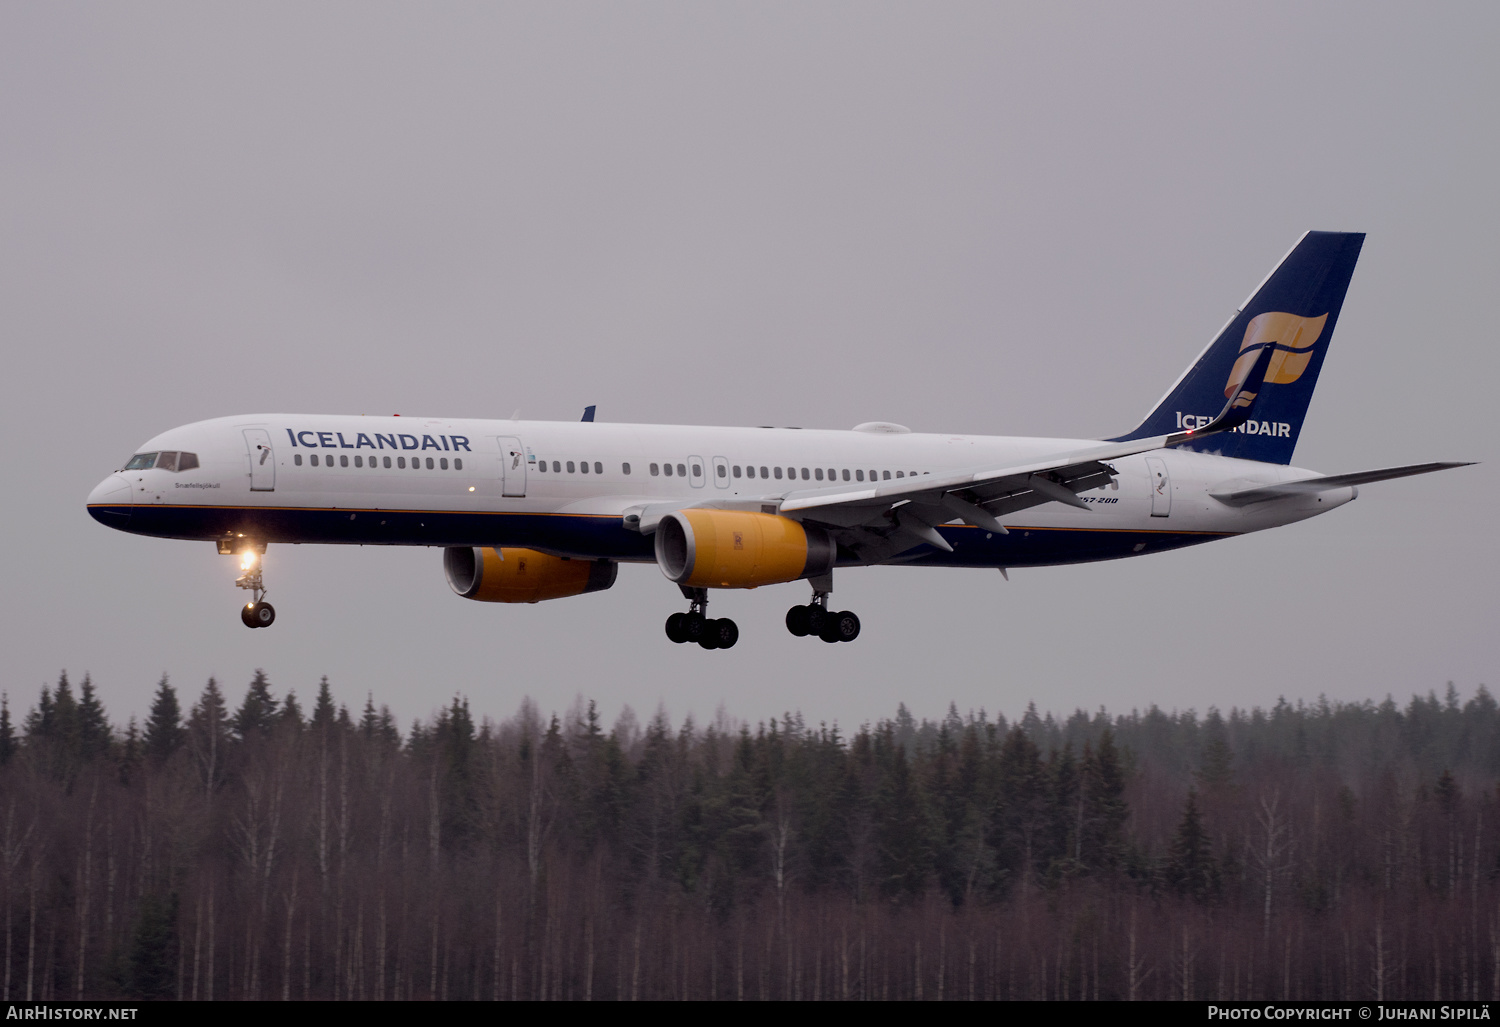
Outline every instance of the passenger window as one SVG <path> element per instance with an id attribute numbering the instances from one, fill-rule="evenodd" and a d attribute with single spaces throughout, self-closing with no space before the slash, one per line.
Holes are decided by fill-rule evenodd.
<path id="1" fill-rule="evenodd" d="M 764 478 L 768 477 L 767 467 L 761 465 L 760 470 L 760 477 L 764 479 Z M 779 478 L 779 472 L 778 475 Z"/>
<path id="2" fill-rule="evenodd" d="M 201 467 L 196 453 L 183 452 L 179 455 L 178 468 L 179 471 L 184 471 Z"/>
<path id="3" fill-rule="evenodd" d="M 857 481 L 863 482 L 865 479 L 865 472 L 861 469 L 857 469 L 855 472 L 855 477 Z"/>
<path id="4" fill-rule="evenodd" d="M 723 465 L 716 465 L 716 476 L 722 478 L 727 477 L 727 468 Z"/>
<path id="5" fill-rule="evenodd" d="M 589 473 L 589 463 L 586 461 L 582 461 L 580 464 L 580 472 L 585 474 Z"/>
<path id="6" fill-rule="evenodd" d="M 406 469 L 406 460 L 404 456 L 398 456 L 396 459 L 398 469 Z"/>
<path id="7" fill-rule="evenodd" d="M 319 466 L 319 461 L 318 454 L 314 453 L 309 456 L 310 466 Z"/>
<path id="8" fill-rule="evenodd" d="M 777 466 L 774 471 L 774 477 L 778 480 L 782 479 L 783 475 L 782 468 L 779 466 Z"/>
<path id="9" fill-rule="evenodd" d="M 462 470 L 463 468 L 462 462 L 461 458 L 454 458 L 454 466 L 456 470 Z"/>
<path id="10" fill-rule="evenodd" d="M 303 458 L 301 454 L 294 454 L 294 465 L 298 466 L 302 466 L 303 462 Z"/>
<path id="11" fill-rule="evenodd" d="M 542 460 L 538 462 L 538 470 L 541 472 L 547 472 L 547 460 Z"/>
<path id="12" fill-rule="evenodd" d="M 154 466 L 157 455 L 156 452 L 149 453 L 137 454 L 128 461 L 123 470 L 140 470 L 149 469 Z"/>
<path id="13" fill-rule="evenodd" d="M 669 463 L 664 465 L 664 470 L 665 476 L 673 476 L 673 465 Z"/>
<path id="14" fill-rule="evenodd" d="M 566 469 L 568 473 L 575 473 L 575 463 L 572 461 L 568 461 L 566 464 Z"/>
<path id="15" fill-rule="evenodd" d="M 676 466 L 678 476 L 686 476 L 686 468 L 684 464 L 680 463 L 679 462 Z"/>
<path id="16" fill-rule="evenodd" d="M 552 463 L 552 471 L 555 473 L 560 473 L 562 469 L 559 461 L 554 460 Z"/>
<path id="17" fill-rule="evenodd" d="M 841 471 L 842 475 L 842 479 L 845 481 L 849 481 L 851 476 L 849 470 L 845 469 Z"/>
<path id="18" fill-rule="evenodd" d="M 387 456 L 383 458 L 383 467 L 387 469 L 391 468 L 391 458 Z"/>
<path id="19" fill-rule="evenodd" d="M 354 458 L 354 467 L 363 467 L 362 456 L 357 454 Z"/>
<path id="20" fill-rule="evenodd" d="M 697 477 L 703 474 L 701 465 L 693 464 L 692 467 L 692 476 Z"/>
<path id="21" fill-rule="evenodd" d="M 740 465 L 734 465 L 733 470 L 733 476 L 736 478 L 740 478 L 742 475 L 742 469 Z"/>
<path id="22" fill-rule="evenodd" d="M 173 451 L 164 451 L 159 454 L 156 464 L 156 468 L 172 471 L 178 471 L 177 461 L 178 459 L 178 453 Z"/>
<path id="23" fill-rule="evenodd" d="M 602 474 L 602 462 L 598 461 L 595 461 L 594 466 L 594 472 L 597 474 Z"/>
<path id="24" fill-rule="evenodd" d="M 631 473 L 631 465 L 627 462 L 622 462 L 622 473 L 628 477 Z"/>
<path id="25" fill-rule="evenodd" d="M 805 467 L 801 469 L 801 476 L 802 480 L 809 480 L 809 469 Z M 820 476 L 821 478 L 821 471 Z"/>
<path id="26" fill-rule="evenodd" d="M 658 476 L 660 468 L 658 464 L 653 462 L 649 466 L 649 472 L 651 476 Z"/>
<path id="27" fill-rule="evenodd" d="M 439 458 L 439 465 L 440 469 L 444 470 L 448 469 L 448 458 Z"/>
<path id="28" fill-rule="evenodd" d="M 882 471 L 882 480 L 890 480 L 892 476 L 890 470 Z"/>
<path id="29" fill-rule="evenodd" d="M 425 459 L 425 464 L 427 469 L 435 469 L 435 463 L 434 458 L 429 457 Z"/>
<path id="30" fill-rule="evenodd" d="M 827 474 L 829 481 L 836 480 L 836 473 L 835 469 L 829 468 Z"/>
<path id="31" fill-rule="evenodd" d="M 816 480 L 821 481 L 824 479 L 824 472 L 822 468 L 815 468 L 815 476 Z"/>
<path id="32" fill-rule="evenodd" d="M 905 473 L 899 470 L 895 473 L 897 478 L 903 478 Z"/>
<path id="33" fill-rule="evenodd" d="M 349 467 L 349 461 L 347 455 L 340 455 L 340 466 L 345 467 Z"/>

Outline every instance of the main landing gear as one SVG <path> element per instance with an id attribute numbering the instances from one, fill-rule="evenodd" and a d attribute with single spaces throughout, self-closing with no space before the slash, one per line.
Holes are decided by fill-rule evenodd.
<path id="1" fill-rule="evenodd" d="M 706 649 L 728 649 L 735 645 L 739 636 L 738 626 L 730 619 L 712 619 L 705 616 L 708 601 L 706 588 L 695 588 L 680 586 L 684 595 L 690 602 L 690 608 L 686 613 L 678 612 L 669 616 L 665 625 L 666 636 L 674 643 L 694 642 Z"/>
<path id="2" fill-rule="evenodd" d="M 795 606 L 788 610 L 785 620 L 788 631 L 795 636 L 816 636 L 829 643 L 853 641 L 860 633 L 860 619 L 851 611 L 833 612 L 828 610 L 828 592 L 815 589 L 810 603 L 804 606 Z"/>
<path id="3" fill-rule="evenodd" d="M 236 581 L 236 587 L 252 591 L 253 600 L 241 608 L 241 620 L 248 628 L 262 628 L 271 626 L 276 616 L 274 607 L 263 600 L 266 590 L 263 583 L 261 558 L 265 548 L 264 544 L 246 544 L 239 552 L 241 559 L 241 575 Z M 221 542 L 220 551 L 228 555 L 233 555 L 234 550 L 226 548 Z"/>

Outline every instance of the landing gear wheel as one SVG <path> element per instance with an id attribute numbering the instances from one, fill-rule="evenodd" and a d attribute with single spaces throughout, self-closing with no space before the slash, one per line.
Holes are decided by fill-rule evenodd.
<path id="1" fill-rule="evenodd" d="M 785 619 L 787 630 L 794 636 L 803 637 L 809 634 L 810 630 L 807 606 L 794 606 L 788 610 Z"/>
<path id="2" fill-rule="evenodd" d="M 250 603 L 242 607 L 240 615 L 243 624 L 247 627 L 252 629 L 259 626 L 254 619 L 255 603 Z"/>
<path id="3" fill-rule="evenodd" d="M 254 622 L 253 627 L 263 628 L 271 626 L 275 619 L 275 611 L 271 604 L 262 601 L 252 605 L 250 615 Z"/>
<path id="4" fill-rule="evenodd" d="M 828 620 L 828 613 L 823 606 L 816 604 L 810 604 L 805 607 L 807 619 L 808 634 L 821 636 Z"/>
<path id="5" fill-rule="evenodd" d="M 665 626 L 666 634 L 670 641 L 680 644 L 689 641 L 683 624 L 687 615 L 681 612 L 675 612 L 667 618 Z"/>
<path id="6" fill-rule="evenodd" d="M 825 629 L 835 635 L 837 641 L 850 642 L 857 638 L 860 632 L 860 620 L 853 612 L 845 611 L 830 616 L 830 628 Z"/>
<path id="7" fill-rule="evenodd" d="M 711 648 L 725 649 L 732 648 L 737 642 L 739 635 L 738 627 L 733 620 L 727 618 L 710 621 L 705 638 L 711 637 L 714 644 Z"/>
<path id="8" fill-rule="evenodd" d="M 707 619 L 700 613 L 693 612 L 682 615 L 681 632 L 686 642 L 697 642 L 701 644 L 706 630 Z"/>
<path id="9" fill-rule="evenodd" d="M 821 631 L 819 632 L 818 637 L 826 643 L 836 643 L 840 641 L 837 618 L 833 616 L 829 616 L 826 620 Z"/>
<path id="10" fill-rule="evenodd" d="M 720 621 L 715 619 L 705 619 L 698 643 L 703 649 L 708 650 L 720 648 Z"/>

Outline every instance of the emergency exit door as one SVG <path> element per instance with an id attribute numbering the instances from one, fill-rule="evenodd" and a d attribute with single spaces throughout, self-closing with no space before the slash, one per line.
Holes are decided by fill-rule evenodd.
<path id="1" fill-rule="evenodd" d="M 526 493 L 527 462 L 523 446 L 517 437 L 499 437 L 498 442 L 501 454 L 502 495 L 506 497 L 524 497 Z"/>
<path id="2" fill-rule="evenodd" d="M 253 428 L 242 430 L 246 443 L 250 466 L 251 491 L 275 491 L 275 462 L 271 436 L 266 429 Z"/>
<path id="3" fill-rule="evenodd" d="M 1151 498 L 1151 517 L 1169 517 L 1171 506 L 1171 483 L 1165 462 L 1161 458 L 1147 457 L 1146 462 L 1152 491 Z"/>

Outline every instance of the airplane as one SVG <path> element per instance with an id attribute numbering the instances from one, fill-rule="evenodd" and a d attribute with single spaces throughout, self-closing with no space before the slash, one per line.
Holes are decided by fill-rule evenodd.
<path id="1" fill-rule="evenodd" d="M 1296 242 L 1134 431 L 1106 440 L 924 434 L 890 422 L 865 422 L 848 431 L 598 423 L 590 406 L 580 422 L 283 414 L 235 415 L 176 427 L 151 439 L 90 493 L 87 510 L 100 523 L 137 535 L 206 541 L 242 562 L 237 585 L 252 592 L 240 619 L 254 629 L 274 623 L 262 572 L 267 545 L 293 543 L 440 547 L 447 583 L 458 596 L 483 602 L 531 603 L 609 589 L 621 562 L 656 563 L 689 603 L 664 625 L 669 640 L 713 649 L 733 647 L 740 634 L 732 619 L 707 617 L 709 591 L 807 581 L 813 596 L 786 613 L 791 634 L 845 643 L 861 634 L 857 614 L 830 609 L 834 569 L 881 564 L 1012 569 L 1147 555 L 1301 521 L 1352 501 L 1363 484 L 1466 465 L 1437 462 L 1327 475 L 1289 464 L 1364 240 L 1364 234 L 1310 231 Z"/>

